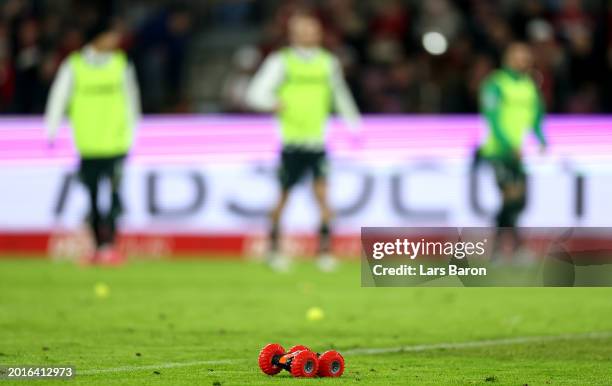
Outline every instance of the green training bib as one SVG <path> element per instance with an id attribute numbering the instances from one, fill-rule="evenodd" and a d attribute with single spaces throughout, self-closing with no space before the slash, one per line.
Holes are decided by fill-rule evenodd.
<path id="1" fill-rule="evenodd" d="M 123 53 L 114 53 L 108 62 L 100 66 L 91 65 L 86 62 L 80 52 L 71 54 L 69 59 L 74 75 L 74 81 L 73 92 L 69 109 L 69 114 L 74 134 L 76 146 L 80 154 L 85 157 L 108 157 L 125 154 L 128 150 L 132 142 L 132 133 L 128 118 L 127 103 L 124 81 L 127 59 Z"/>

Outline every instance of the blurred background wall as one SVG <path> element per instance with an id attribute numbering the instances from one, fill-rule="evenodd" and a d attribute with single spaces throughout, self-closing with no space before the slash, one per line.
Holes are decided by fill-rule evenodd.
<path id="1" fill-rule="evenodd" d="M 113 14 L 124 32 L 122 45 L 136 66 L 145 114 L 125 173 L 126 214 L 122 220 L 126 248 L 136 254 L 184 253 L 262 251 L 268 211 L 277 192 L 276 173 L 279 142 L 272 117 L 254 117 L 245 106 L 243 98 L 250 79 L 267 54 L 285 44 L 287 17 L 298 7 L 311 7 L 325 24 L 325 46 L 340 58 L 349 84 L 364 114 L 361 146 L 356 146 L 342 126 L 332 120 L 328 146 L 333 178 L 330 195 L 333 207 L 338 209 L 337 230 L 347 236 L 348 253 L 358 254 L 360 225 L 428 226 L 489 224 L 498 199 L 489 169 L 481 172 L 482 187 L 471 178 L 472 153 L 485 127 L 476 114 L 479 86 L 484 77 L 500 64 L 500 54 L 509 41 L 522 38 L 535 48 L 536 66 L 532 75 L 540 85 L 549 112 L 574 115 L 550 115 L 544 125 L 550 140 L 550 154 L 541 158 L 534 143 L 529 142 L 525 154 L 530 177 L 529 204 L 522 226 L 609 226 L 610 214 L 612 141 L 610 117 L 596 114 L 612 112 L 612 1 L 594 0 L 330 0 L 326 1 L 224 0 L 190 1 L 0 0 L 0 115 L 0 181 L 11 189 L 0 189 L 0 251 L 49 251 L 58 256 L 76 255 L 88 241 L 87 232 L 78 232 L 88 214 L 85 195 L 75 176 L 78 160 L 67 125 L 63 125 L 53 149 L 46 142 L 41 118 L 50 85 L 61 61 L 72 51 L 82 48 L 88 30 L 102 17 Z M 285 218 L 290 233 L 309 234 L 318 222 L 309 190 L 299 187 Z M 294 252 L 302 253 L 308 243 L 292 242 Z"/>

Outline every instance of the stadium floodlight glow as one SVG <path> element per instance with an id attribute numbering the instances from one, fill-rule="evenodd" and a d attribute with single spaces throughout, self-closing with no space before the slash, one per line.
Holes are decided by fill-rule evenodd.
<path id="1" fill-rule="evenodd" d="M 439 32 L 432 31 L 425 33 L 422 37 L 422 44 L 425 50 L 429 53 L 433 55 L 440 55 L 444 54 L 447 50 L 448 46 L 448 42 L 445 36 Z"/>

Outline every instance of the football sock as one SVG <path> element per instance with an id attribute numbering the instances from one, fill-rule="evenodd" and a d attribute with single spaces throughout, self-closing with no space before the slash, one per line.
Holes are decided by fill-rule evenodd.
<path id="1" fill-rule="evenodd" d="M 319 231 L 319 253 L 325 253 L 329 252 L 331 248 L 330 233 L 330 228 L 328 223 L 325 222 L 321 224 Z"/>
<path id="2" fill-rule="evenodd" d="M 98 206 L 98 185 L 96 180 L 96 183 L 89 183 L 85 185 L 89 194 L 90 206 L 90 211 L 89 220 L 90 226 L 94 236 L 94 240 L 97 248 L 104 244 L 103 229 L 102 220 Z"/>
<path id="3" fill-rule="evenodd" d="M 122 213 L 123 209 L 121 199 L 117 187 L 113 185 L 111 193 L 111 206 L 108 215 L 108 222 L 107 220 L 108 228 L 108 243 L 114 243 L 117 230 L 117 220 Z"/>
<path id="4" fill-rule="evenodd" d="M 496 217 L 496 224 L 498 228 L 497 235 L 493 249 L 494 253 L 492 258 L 496 258 L 496 253 L 501 247 L 503 239 L 509 236 L 513 244 L 512 248 L 515 252 L 522 245 L 522 241 L 516 227 L 518 217 L 525 207 L 526 205 L 526 198 L 524 195 L 517 199 L 504 201 Z"/>
<path id="5" fill-rule="evenodd" d="M 271 252 L 277 252 L 279 248 L 279 226 L 277 223 L 273 223 L 270 231 L 269 238 L 270 244 L 270 248 L 269 248 Z"/>

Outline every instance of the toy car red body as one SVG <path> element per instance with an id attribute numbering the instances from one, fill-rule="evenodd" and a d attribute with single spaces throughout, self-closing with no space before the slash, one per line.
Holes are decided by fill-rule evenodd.
<path id="1" fill-rule="evenodd" d="M 286 352 L 282 346 L 278 344 L 273 343 L 267 345 L 261 350 L 258 360 L 260 369 L 266 374 L 270 375 L 274 375 L 278 373 L 283 369 L 287 370 L 295 377 L 340 377 L 344 371 L 344 360 L 341 354 L 334 350 L 330 350 L 320 354 L 314 352 L 305 346 L 300 345 L 294 346 Z"/>

